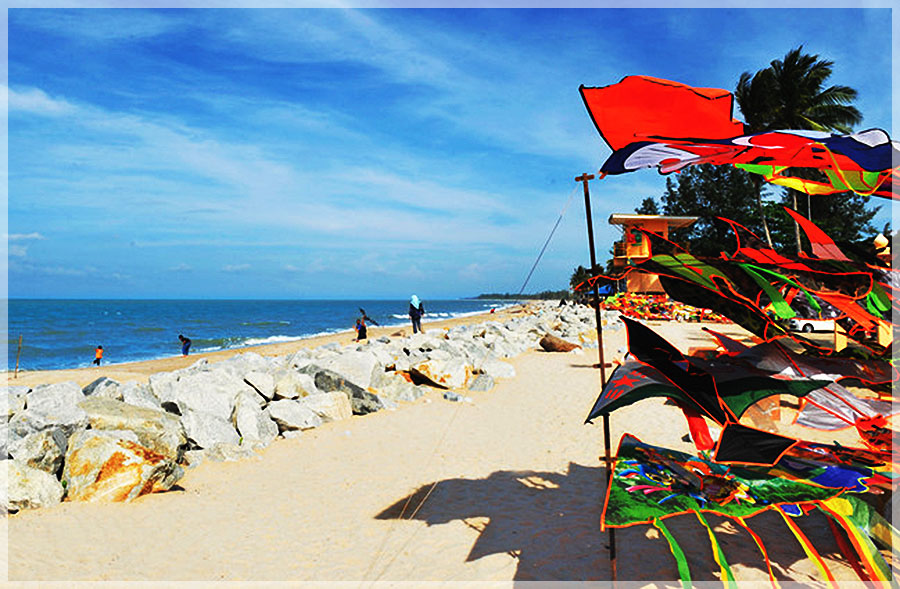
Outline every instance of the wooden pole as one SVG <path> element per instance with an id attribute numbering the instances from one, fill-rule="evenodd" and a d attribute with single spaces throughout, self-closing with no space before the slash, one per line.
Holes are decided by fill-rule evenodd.
<path id="1" fill-rule="evenodd" d="M 596 270 L 596 258 L 593 234 L 592 215 L 588 183 L 594 176 L 586 173 L 574 179 L 583 184 L 589 248 L 591 267 L 591 274 Z M 601 390 L 605 387 L 606 381 L 604 351 L 602 332 L 602 317 L 599 305 L 599 295 L 596 280 L 592 288 L 593 302 L 598 340 L 599 365 L 601 378 Z M 610 434 L 609 415 L 604 413 L 603 418 L 605 461 L 608 487 L 611 483 L 612 475 L 612 459 L 610 449 Z M 609 546 L 609 554 L 612 580 L 616 581 L 616 559 L 615 528 L 608 528 Z"/>
<path id="2" fill-rule="evenodd" d="M 18 339 L 18 343 L 15 368 L 14 374 L 14 378 L 17 378 L 18 367 L 19 363 L 19 358 L 21 350 L 22 340 L 22 336 L 21 333 Z"/>

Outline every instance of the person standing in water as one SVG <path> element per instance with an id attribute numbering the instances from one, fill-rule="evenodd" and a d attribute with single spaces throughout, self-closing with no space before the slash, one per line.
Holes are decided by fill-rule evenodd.
<path id="1" fill-rule="evenodd" d="M 98 345 L 95 351 L 95 358 L 92 364 L 94 364 L 98 366 L 100 366 L 103 355 L 103 349 L 102 345 Z"/>
<path id="2" fill-rule="evenodd" d="M 191 340 L 180 334 L 179 334 L 178 338 L 182 344 L 182 353 L 184 357 L 188 356 L 189 351 L 191 344 Z"/>
<path id="3" fill-rule="evenodd" d="M 425 313 L 423 305 L 417 296 L 415 294 L 411 296 L 409 308 L 409 315 L 412 322 L 413 334 L 417 333 L 422 330 L 421 323 L 421 318 Z"/>

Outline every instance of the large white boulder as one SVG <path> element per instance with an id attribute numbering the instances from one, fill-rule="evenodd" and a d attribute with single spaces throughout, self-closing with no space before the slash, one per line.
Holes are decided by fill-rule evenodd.
<path id="1" fill-rule="evenodd" d="M 285 399 L 271 402 L 267 407 L 265 411 L 269 416 L 278 426 L 280 432 L 310 429 L 317 427 L 323 423 L 322 418 L 310 408 L 294 400 Z"/>
<path id="2" fill-rule="evenodd" d="M 267 372 L 255 371 L 249 371 L 244 375 L 243 379 L 252 389 L 266 400 L 269 401 L 273 399 L 275 394 L 275 381 L 273 375 Z"/>
<path id="3" fill-rule="evenodd" d="M 463 388 L 472 370 L 462 358 L 452 357 L 446 360 L 427 360 L 416 364 L 410 367 L 410 373 L 435 385 L 442 388 Z"/>
<path id="4" fill-rule="evenodd" d="M 22 438 L 15 439 L 9 444 L 8 453 L 16 460 L 30 467 L 39 469 L 55 476 L 62 466 L 67 446 L 67 439 L 61 428 L 54 428 L 32 433 Z"/>
<path id="5" fill-rule="evenodd" d="M 268 445 L 279 433 L 278 426 L 262 408 L 254 397 L 259 397 L 255 393 L 241 394 L 236 399 L 232 422 L 243 441 L 258 441 Z"/>
<path id="6" fill-rule="evenodd" d="M 67 499 L 92 502 L 130 501 L 144 494 L 171 488 L 183 475 L 183 470 L 174 461 L 132 441 L 116 437 L 105 432 L 87 430 L 74 434 L 70 439 L 62 478 L 66 483 Z"/>
<path id="7" fill-rule="evenodd" d="M 275 383 L 273 397 L 275 400 L 286 399 L 296 399 L 319 393 L 312 375 L 298 372 L 292 369 L 288 369 L 275 374 Z"/>
<path id="8" fill-rule="evenodd" d="M 351 350 L 317 362 L 318 365 L 335 373 L 363 389 L 367 389 L 370 385 L 373 372 L 377 369 L 384 370 L 376 354 L 366 351 Z"/>
<path id="9" fill-rule="evenodd" d="M 223 419 L 213 414 L 190 409 L 186 409 L 181 418 L 186 436 L 196 446 L 202 448 L 209 448 L 219 443 L 238 445 L 240 437 L 231 421 L 231 414 L 227 419 Z"/>
<path id="10" fill-rule="evenodd" d="M 54 476 L 42 470 L 31 467 L 19 460 L 1 460 L 0 465 L 0 499 L 9 513 L 25 509 L 35 509 L 50 506 L 61 502 L 65 494 L 65 490 L 60 481 Z"/>
<path id="11" fill-rule="evenodd" d="M 86 427 L 87 417 L 84 411 L 77 406 L 85 398 L 80 387 L 74 381 L 49 385 L 40 385 L 26 394 L 26 409 L 14 415 L 9 424 L 9 436 L 11 441 L 46 429 L 61 428 L 67 437 L 76 430 Z"/>
<path id="12" fill-rule="evenodd" d="M 349 398 L 345 393 L 338 391 L 323 393 L 309 396 L 299 400 L 301 404 L 314 412 L 325 422 L 337 421 L 350 418 L 353 414 L 352 409 L 352 405 Z"/>
<path id="13" fill-rule="evenodd" d="M 85 411 L 91 428 L 95 430 L 128 430 L 134 432 L 140 444 L 160 454 L 177 462 L 181 458 L 187 442 L 185 431 L 178 417 L 159 409 L 140 407 L 111 399 L 92 396 L 80 403 L 79 407 Z"/>
<path id="14" fill-rule="evenodd" d="M 234 400 L 237 395 L 248 388 L 247 384 L 226 370 L 195 371 L 179 378 L 174 387 L 172 398 L 176 403 L 182 415 L 188 410 L 207 413 L 215 416 L 224 421 L 230 421 L 234 406 Z"/>
<path id="15" fill-rule="evenodd" d="M 122 397 L 122 401 L 130 405 L 160 410 L 162 409 L 160 401 L 152 392 L 149 385 L 135 381 L 129 381 L 119 386 Z"/>

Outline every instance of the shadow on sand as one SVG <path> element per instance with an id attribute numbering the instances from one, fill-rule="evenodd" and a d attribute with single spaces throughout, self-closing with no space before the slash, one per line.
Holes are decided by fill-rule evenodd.
<path id="1" fill-rule="evenodd" d="M 498 471 L 483 479 L 453 478 L 422 486 L 414 493 L 397 501 L 377 515 L 377 519 L 408 519 L 415 512 L 415 519 L 433 526 L 457 520 L 480 532 L 465 561 L 473 561 L 488 555 L 506 553 L 518 560 L 515 581 L 598 581 L 597 586 L 607 586 L 611 576 L 608 547 L 609 533 L 600 530 L 600 519 L 606 488 L 605 468 L 570 463 L 566 473 L 526 471 Z M 652 582 L 661 587 L 679 587 L 677 567 L 667 543 L 651 525 L 638 525 L 615 530 L 617 553 L 617 580 Z M 750 525 L 762 538 L 768 550 L 775 576 L 780 581 L 797 580 L 797 570 L 788 575 L 786 570 L 806 556 L 776 513 L 764 513 L 749 520 Z M 667 518 L 667 525 L 689 557 L 692 581 L 719 581 L 719 575 L 706 532 L 692 514 Z M 751 536 L 728 519 L 706 514 L 707 521 L 716 529 L 716 535 L 731 566 L 740 563 L 754 571 L 752 576 L 768 585 L 765 563 Z M 813 538 L 822 556 L 837 557 L 838 550 L 824 519 L 813 516 L 803 517 L 802 528 Z"/>

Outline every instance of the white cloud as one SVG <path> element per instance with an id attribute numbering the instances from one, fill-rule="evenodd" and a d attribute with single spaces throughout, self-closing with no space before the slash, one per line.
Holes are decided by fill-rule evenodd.
<path id="1" fill-rule="evenodd" d="M 25 257 L 27 254 L 27 246 L 21 245 L 10 245 L 8 249 L 8 255 L 11 257 Z"/>
<path id="2" fill-rule="evenodd" d="M 176 272 L 188 272 L 193 270 L 192 266 L 185 263 L 181 263 L 168 269 L 171 271 Z"/>
<path id="3" fill-rule="evenodd" d="M 46 238 L 39 233 L 35 232 L 26 234 L 6 234 L 6 239 L 11 242 L 13 241 L 34 240 L 42 240 Z"/>
<path id="4" fill-rule="evenodd" d="M 8 256 L 11 257 L 23 258 L 27 256 L 28 244 L 14 243 L 12 242 L 25 242 L 33 240 L 41 240 L 45 239 L 44 236 L 36 232 L 25 234 L 6 234 L 6 238 L 9 243 L 8 248 Z"/>
<path id="5" fill-rule="evenodd" d="M 19 91 L 8 87 L 3 87 L 4 96 L 8 96 L 7 103 L 9 112 L 20 111 L 49 116 L 60 116 L 74 113 L 78 109 L 70 103 L 64 100 L 52 98 L 40 89 L 30 88 Z"/>
<path id="6" fill-rule="evenodd" d="M 245 227 L 280 227 L 306 230 L 316 235 L 342 235 L 363 225 L 372 229 L 377 241 L 433 241 L 431 227 L 436 219 L 453 242 L 488 239 L 494 242 L 510 238 L 509 230 L 496 229 L 486 215 L 495 214 L 505 218 L 507 225 L 518 226 L 535 213 L 499 194 L 465 186 L 473 180 L 464 170 L 444 171 L 424 177 L 413 170 L 432 167 L 425 158 L 398 150 L 384 151 L 385 166 L 361 166 L 353 161 L 353 155 L 338 155 L 325 168 L 301 161 L 279 161 L 269 154 L 281 146 L 236 143 L 214 137 L 209 131 L 147 114 L 131 115 L 80 104 L 77 117 L 70 118 L 94 139 L 89 143 L 67 134 L 66 142 L 51 146 L 50 156 L 59 162 L 78 162 L 78 168 L 92 172 L 81 179 L 66 177 L 55 194 L 70 194 L 78 187 L 84 194 L 115 191 L 121 203 L 128 202 L 148 214 L 162 213 L 170 217 L 183 217 L 185 205 L 214 216 L 218 227 L 228 222 Z M 154 179 L 186 178 L 182 183 L 164 183 Z M 47 95 L 37 88 L 23 94 Z M 138 239 L 138 245 L 150 245 L 149 240 Z M 230 235 L 222 237 L 227 244 L 234 241 Z M 347 177 L 354 178 L 348 191 Z"/>
<path id="7" fill-rule="evenodd" d="M 31 268 L 37 272 L 43 274 L 61 276 L 85 276 L 94 273 L 93 269 L 82 269 L 70 267 L 56 266 L 39 266 Z"/>
<path id="8" fill-rule="evenodd" d="M 251 268 L 250 264 L 236 264 L 232 265 L 226 265 L 221 268 L 225 272 L 242 272 L 250 269 Z"/>

